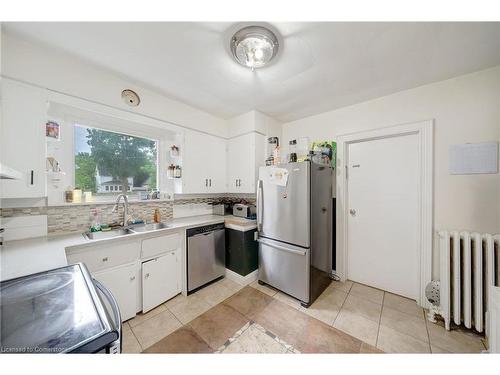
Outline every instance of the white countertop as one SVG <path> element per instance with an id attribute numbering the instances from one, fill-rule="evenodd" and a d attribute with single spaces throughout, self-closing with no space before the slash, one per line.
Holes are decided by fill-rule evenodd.
<path id="1" fill-rule="evenodd" d="M 146 238 L 166 234 L 171 231 L 177 231 L 181 229 L 225 222 L 226 219 L 234 218 L 230 216 L 203 215 L 175 219 L 167 223 L 168 227 L 163 229 L 149 232 L 129 234 L 125 236 L 90 241 L 83 237 L 82 233 L 75 233 L 64 235 L 41 237 L 23 240 L 11 241 L 5 244 L 0 250 L 0 280 L 5 280 L 66 265 L 66 248 L 92 246 L 97 243 L 121 241 L 133 238 Z"/>

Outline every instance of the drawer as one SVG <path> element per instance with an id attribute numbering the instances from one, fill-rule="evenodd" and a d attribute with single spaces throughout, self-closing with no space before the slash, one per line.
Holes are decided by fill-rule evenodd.
<path id="1" fill-rule="evenodd" d="M 150 258 L 162 253 L 175 250 L 181 247 L 181 237 L 178 233 L 169 235 L 163 236 L 146 239 L 142 241 L 142 247 L 141 258 L 144 259 Z"/>
<path id="2" fill-rule="evenodd" d="M 67 259 L 70 264 L 79 262 L 83 262 L 88 268 L 90 272 L 100 271 L 101 270 L 135 261 L 139 258 L 140 246 L 140 242 L 128 242 L 130 243 L 122 242 L 118 244 L 102 245 L 90 248 L 76 250 L 73 252 L 67 253 Z"/>

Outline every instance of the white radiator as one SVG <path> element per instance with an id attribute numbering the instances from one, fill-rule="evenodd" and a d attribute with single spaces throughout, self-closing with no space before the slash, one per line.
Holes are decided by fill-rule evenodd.
<path id="1" fill-rule="evenodd" d="M 489 289 L 493 286 L 498 286 L 500 281 L 499 263 L 500 255 L 500 235 L 482 234 L 473 232 L 439 231 L 440 262 L 440 312 L 445 321 L 445 327 L 449 331 L 451 321 L 458 325 L 463 325 L 467 328 L 473 328 L 479 332 L 483 332 L 485 325 L 488 308 L 488 297 Z"/>

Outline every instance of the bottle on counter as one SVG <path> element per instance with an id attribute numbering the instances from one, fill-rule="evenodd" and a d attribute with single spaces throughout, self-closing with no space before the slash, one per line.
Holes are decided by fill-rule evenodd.
<path id="1" fill-rule="evenodd" d="M 161 221 L 159 209 L 157 207 L 154 212 L 153 220 L 155 223 L 159 223 Z"/>

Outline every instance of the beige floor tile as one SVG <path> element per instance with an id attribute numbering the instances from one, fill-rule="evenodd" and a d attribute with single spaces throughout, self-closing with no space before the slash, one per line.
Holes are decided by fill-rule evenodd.
<path id="1" fill-rule="evenodd" d="M 300 310 L 310 316 L 322 321 L 328 325 L 332 325 L 340 310 L 343 303 L 347 296 L 347 294 L 341 290 L 332 288 L 326 290 L 309 308 L 301 307 L 300 306 Z"/>
<path id="2" fill-rule="evenodd" d="M 185 301 L 188 297 L 181 294 L 178 294 L 178 295 L 172 298 L 163 304 L 168 309 L 172 307 L 181 302 Z"/>
<path id="3" fill-rule="evenodd" d="M 344 310 L 364 317 L 377 323 L 378 325 L 380 318 L 382 309 L 382 305 L 373 302 L 357 295 L 349 294 L 346 299 L 342 307 L 341 311 Z"/>
<path id="4" fill-rule="evenodd" d="M 429 340 L 425 321 L 423 318 L 403 313 L 388 307 L 384 306 L 382 312 L 380 324 L 395 330 L 399 332 L 413 337 L 421 341 L 428 342 Z"/>
<path id="5" fill-rule="evenodd" d="M 364 285 L 358 283 L 354 283 L 349 293 L 357 296 L 378 304 L 382 304 L 384 295 L 384 291 Z"/>
<path id="6" fill-rule="evenodd" d="M 404 334 L 382 325 L 380 325 L 377 343 L 376 347 L 387 353 L 430 353 L 429 343 L 417 339 L 411 336 Z"/>
<path id="7" fill-rule="evenodd" d="M 142 349 L 140 345 L 135 336 L 130 328 L 127 328 L 122 330 L 122 353 L 126 354 L 130 354 L 141 353 Z"/>
<path id="8" fill-rule="evenodd" d="M 364 342 L 361 344 L 360 354 L 383 354 L 384 352 L 376 347 L 371 345 Z"/>
<path id="9" fill-rule="evenodd" d="M 350 290 L 354 282 L 347 280 L 344 282 L 336 281 L 332 281 L 331 285 L 330 283 L 330 287 L 331 287 L 342 290 L 344 292 L 349 293 Z"/>
<path id="10" fill-rule="evenodd" d="M 136 326 L 131 328 L 142 348 L 145 349 L 176 330 L 182 326 L 182 325 L 168 309 L 156 315 Z"/>
<path id="11" fill-rule="evenodd" d="M 128 321 L 130 327 L 134 327 L 148 319 L 162 312 L 167 310 L 166 306 L 164 305 L 159 305 L 159 306 L 151 310 L 145 314 L 140 313 L 133 318 Z"/>
<path id="12" fill-rule="evenodd" d="M 333 327 L 334 327 L 350 335 L 371 345 L 375 345 L 376 343 L 379 325 L 378 326 L 378 322 L 375 322 L 357 314 L 348 311 L 342 310 L 337 317 L 334 322 Z"/>
<path id="13" fill-rule="evenodd" d="M 250 284 L 250 286 L 272 297 L 273 296 L 279 291 L 267 285 L 261 285 L 257 282 L 259 281 L 255 281 Z"/>
<path id="14" fill-rule="evenodd" d="M 301 305 L 300 301 L 288 295 L 281 292 L 277 292 L 273 297 L 279 301 L 284 303 L 296 309 L 300 309 Z"/>
<path id="15" fill-rule="evenodd" d="M 397 295 L 391 293 L 385 292 L 384 299 L 384 306 L 386 306 L 404 313 L 412 315 L 416 317 L 424 318 L 423 309 L 413 300 Z"/>
<path id="16" fill-rule="evenodd" d="M 287 348 L 276 341 L 253 325 L 252 325 L 247 329 L 228 346 L 222 353 L 266 353 L 283 354 L 287 352 Z"/>
<path id="17" fill-rule="evenodd" d="M 211 308 L 211 305 L 207 303 L 204 299 L 195 295 L 191 295 L 182 301 L 169 308 L 169 309 L 182 324 L 187 324 L 192 320 L 205 312 Z"/>
<path id="18" fill-rule="evenodd" d="M 209 285 L 200 290 L 195 293 L 196 296 L 202 299 L 206 302 L 211 306 L 214 306 L 228 298 L 236 292 L 236 290 L 226 287 L 220 280 L 219 282 Z"/>
<path id="19" fill-rule="evenodd" d="M 226 277 L 219 281 L 221 284 L 222 285 L 231 290 L 235 292 L 236 292 L 242 289 L 244 286 Z"/>
<path id="20" fill-rule="evenodd" d="M 321 298 L 326 298 L 336 305 L 338 306 L 342 306 L 346 299 L 348 295 L 348 293 L 338 288 L 333 287 L 331 283 L 330 286 L 323 291 L 323 292 L 318 299 Z"/>
<path id="21" fill-rule="evenodd" d="M 426 320 L 431 346 L 445 350 L 451 353 L 479 353 L 485 349 L 485 348 L 482 342 L 482 336 L 469 331 L 468 332 L 457 329 L 447 331 L 443 326 L 430 322 Z"/>
<path id="22" fill-rule="evenodd" d="M 437 346 L 431 344 L 431 352 L 434 354 L 453 354 L 448 351 Z"/>

